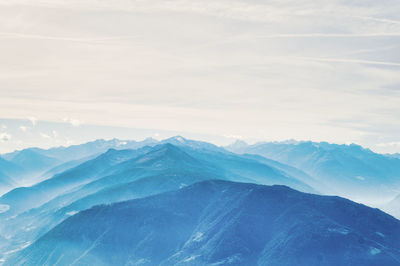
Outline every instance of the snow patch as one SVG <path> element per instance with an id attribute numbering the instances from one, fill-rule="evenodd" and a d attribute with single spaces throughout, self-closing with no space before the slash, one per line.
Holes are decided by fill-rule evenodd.
<path id="1" fill-rule="evenodd" d="M 209 264 L 214 266 L 219 265 L 223 265 L 236 263 L 237 265 L 241 260 L 241 254 L 236 254 L 230 257 L 228 257 L 220 261 L 216 262 L 212 264 Z"/>
<path id="2" fill-rule="evenodd" d="M 0 213 L 2 213 L 7 212 L 10 208 L 10 206 L 9 205 L 1 204 L 0 205 Z"/>
<path id="3" fill-rule="evenodd" d="M 198 242 L 202 241 L 203 237 L 203 233 L 201 232 L 197 232 L 194 237 L 193 240 L 193 241 Z"/>
<path id="4" fill-rule="evenodd" d="M 140 259 L 135 262 L 134 261 L 134 265 L 141 265 L 146 264 L 150 262 L 150 260 L 143 258 Z"/>
<path id="5" fill-rule="evenodd" d="M 66 215 L 71 216 L 72 216 L 78 213 L 78 211 L 69 211 L 71 212 L 67 212 Z"/>
<path id="6" fill-rule="evenodd" d="M 377 248 L 373 247 L 370 247 L 370 254 L 372 255 L 376 255 L 382 252 L 381 251 L 381 250 Z"/>
<path id="7" fill-rule="evenodd" d="M 340 233 L 338 234 L 347 235 L 349 232 L 350 231 L 344 228 L 328 228 L 328 231 L 331 232 Z"/>
<path id="8" fill-rule="evenodd" d="M 184 262 L 189 262 L 194 260 L 201 255 L 193 255 L 189 257 L 184 260 Z"/>
<path id="9" fill-rule="evenodd" d="M 122 141 L 118 143 L 117 146 L 122 146 L 127 145 L 127 142 L 126 141 Z"/>
<path id="10" fill-rule="evenodd" d="M 16 249 L 8 250 L 8 251 L 3 253 L 3 255 L 7 255 L 15 253 L 21 250 L 22 250 L 27 247 L 31 244 L 33 243 L 29 241 L 27 242 L 26 242 L 17 248 Z"/>
<path id="11" fill-rule="evenodd" d="M 27 231 L 27 232 L 32 230 L 36 228 L 36 226 L 29 226 L 31 227 L 27 227 L 23 230 Z"/>

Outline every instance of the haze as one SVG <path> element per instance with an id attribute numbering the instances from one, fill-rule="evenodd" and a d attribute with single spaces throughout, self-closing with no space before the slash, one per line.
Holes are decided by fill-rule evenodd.
<path id="1" fill-rule="evenodd" d="M 309 0 L 291 1 L 231 1 L 137 1 L 119 0 L 111 1 L 89 0 L 72 1 L 54 0 L 9 0 L 0 2 L 0 153 L 28 146 L 64 145 L 104 137 L 143 138 L 181 134 L 222 144 L 241 139 L 251 142 L 292 139 L 361 144 L 378 152 L 400 152 L 400 41 L 400 2 L 394 0 L 372 1 L 313 1 Z"/>

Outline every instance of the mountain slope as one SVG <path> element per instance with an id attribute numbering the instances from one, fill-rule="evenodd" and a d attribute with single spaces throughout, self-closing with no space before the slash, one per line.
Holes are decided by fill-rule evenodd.
<path id="1" fill-rule="evenodd" d="M 31 265 L 75 264 L 122 265 L 252 265 L 398 265 L 400 260 L 400 221 L 380 211 L 337 197 L 328 197 L 302 193 L 282 186 L 267 186 L 221 181 L 205 181 L 179 190 L 142 199 L 129 201 L 106 206 L 97 206 L 73 216 L 54 228 L 37 241 L 8 260 L 5 265 L 24 264 Z"/>
<path id="2" fill-rule="evenodd" d="M 74 168 L 68 170 L 42 182 L 30 187 L 23 187 L 17 188 L 0 197 L 0 204 L 10 205 L 10 209 L 7 213 L 8 216 L 27 210 L 34 207 L 38 207 L 50 199 L 62 194 L 75 187 L 89 182 L 112 166 L 137 155 L 137 151 L 133 150 L 123 150 L 119 151 L 115 150 L 109 150 L 109 151 L 101 155 Z"/>
<path id="3" fill-rule="evenodd" d="M 20 152 L 13 157 L 10 161 L 24 168 L 29 170 L 31 173 L 40 173 L 55 166 L 61 162 L 61 161 L 55 158 L 46 156 L 46 155 L 41 154 L 30 149 L 27 149 Z"/>
<path id="4" fill-rule="evenodd" d="M 20 180 L 20 177 L 23 175 L 24 171 L 21 167 L 0 157 L 0 195 L 4 192 L 8 191 L 8 190 L 17 185 Z"/>
<path id="5" fill-rule="evenodd" d="M 399 194 L 392 200 L 383 206 L 383 209 L 397 218 L 400 219 L 400 194 Z"/>
<path id="6" fill-rule="evenodd" d="M 15 181 L 11 178 L 5 174 L 1 172 L 0 173 L 0 196 L 3 193 L 7 192 L 10 189 L 15 185 Z"/>

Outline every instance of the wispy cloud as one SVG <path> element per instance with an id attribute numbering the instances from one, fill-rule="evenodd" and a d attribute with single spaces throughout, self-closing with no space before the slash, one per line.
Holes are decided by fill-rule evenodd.
<path id="1" fill-rule="evenodd" d="M 263 35 L 255 36 L 255 38 L 260 39 L 269 39 L 290 38 L 365 38 L 386 37 L 400 37 L 400 32 L 398 33 L 392 33 L 388 32 L 389 33 L 339 33 L 308 33 L 278 34 Z"/>
<path id="2" fill-rule="evenodd" d="M 36 39 L 41 40 L 62 41 L 73 42 L 92 43 L 108 41 L 124 40 L 131 39 L 135 39 L 138 37 L 132 36 L 121 36 L 102 38 L 78 38 L 58 36 L 41 35 L 27 34 L 18 33 L 6 32 L 0 32 L 0 38 L 9 39 Z"/>
<path id="3" fill-rule="evenodd" d="M 23 132 L 27 132 L 27 131 L 29 128 L 25 126 L 20 126 L 19 129 Z"/>
<path id="4" fill-rule="evenodd" d="M 350 63 L 355 64 L 353 63 L 359 64 L 376 65 L 387 66 L 391 66 L 400 67 L 400 63 L 394 62 L 375 61 L 369 60 L 354 59 L 344 58 L 322 58 L 304 57 L 296 57 L 299 59 L 314 61 L 325 62 L 344 63 Z"/>
<path id="5" fill-rule="evenodd" d="M 28 119 L 32 124 L 32 126 L 35 126 L 37 122 L 37 118 L 32 116 L 30 117 L 28 117 Z"/>
<path id="6" fill-rule="evenodd" d="M 47 134 L 41 132 L 40 135 L 42 138 L 46 139 L 50 139 L 51 137 Z"/>
<path id="7" fill-rule="evenodd" d="M 384 18 L 380 18 L 365 16 L 354 16 L 355 18 L 359 18 L 364 20 L 368 20 L 378 22 L 390 24 L 396 24 L 400 25 L 400 20 L 396 20 Z"/>
<path id="8" fill-rule="evenodd" d="M 222 135 L 225 137 L 231 139 L 236 139 L 241 140 L 245 138 L 241 135 L 229 134 L 225 134 L 227 135 Z"/>
<path id="9" fill-rule="evenodd" d="M 3 132 L 4 133 L 0 133 L 0 142 L 5 142 L 10 140 L 12 136 L 10 134 Z"/>
<path id="10" fill-rule="evenodd" d="M 163 1 L 159 0 L 142 1 L 120 0 L 111 1 L 93 0 L 0 0 L 0 36 L 2 48 L 0 52 L 0 103 L 2 113 L 13 118 L 39 117 L 41 121 L 63 121 L 69 130 L 77 130 L 82 123 L 99 125 L 150 128 L 175 131 L 179 130 L 237 138 L 267 139 L 309 138 L 343 142 L 349 140 L 364 141 L 375 128 L 386 128 L 378 133 L 386 139 L 366 142 L 370 145 L 395 141 L 399 128 L 400 109 L 397 94 L 400 83 L 400 23 L 400 1 L 394 0 L 361 2 L 336 0 L 329 1 L 297 0 L 248 1 L 242 0 L 206 0 L 202 1 L 180 0 Z M 55 127 L 39 128 L 42 124 L 33 119 L 30 131 L 44 142 L 51 142 L 40 137 L 38 132 L 45 132 L 52 138 L 56 135 L 50 131 Z M 349 119 L 362 122 L 366 135 L 359 135 L 360 125 L 351 122 L 345 126 L 329 123 L 334 120 Z M 376 112 L 373 108 L 387 108 L 387 113 Z M 64 141 L 64 131 L 60 130 L 58 140 Z M 9 131 L 16 138 L 20 124 L 16 124 L 17 132 Z"/>
<path id="11" fill-rule="evenodd" d="M 83 122 L 77 119 L 69 118 L 64 118 L 63 121 L 70 124 L 75 127 L 79 127 L 82 123 L 83 125 Z"/>
<path id="12" fill-rule="evenodd" d="M 397 141 L 395 142 L 379 143 L 378 142 L 377 146 L 382 147 L 400 147 L 400 141 Z"/>

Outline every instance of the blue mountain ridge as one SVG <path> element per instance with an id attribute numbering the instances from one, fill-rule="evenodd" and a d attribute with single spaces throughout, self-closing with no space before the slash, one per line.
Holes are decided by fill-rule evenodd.
<path id="1" fill-rule="evenodd" d="M 40 236 L 48 230 L 72 214 L 98 204 L 109 203 L 152 195 L 158 193 L 176 189 L 204 180 L 217 179 L 252 182 L 267 184 L 287 184 L 308 191 L 314 191 L 312 188 L 290 176 L 283 171 L 257 161 L 227 152 L 212 151 L 201 148 L 179 147 L 167 143 L 153 147 L 146 147 L 136 150 L 111 150 L 98 157 L 31 187 L 15 189 L 0 198 L 0 204 L 9 206 L 9 210 L 0 214 L 0 233 L 5 232 L 7 237 L 11 239 L 9 249 L 15 249 Z"/>
<path id="2" fill-rule="evenodd" d="M 304 192 L 335 194 L 337 189 L 347 185 L 349 190 L 364 193 L 370 189 L 378 194 L 387 193 L 387 186 L 396 191 L 395 178 L 397 159 L 386 155 L 378 155 L 367 149 L 354 145 L 340 145 L 310 142 L 303 146 L 304 142 L 272 143 L 279 146 L 274 154 L 277 160 L 258 155 L 262 152 L 252 152 L 241 154 L 233 153 L 210 143 L 185 139 L 181 135 L 161 141 L 149 139 L 142 142 L 113 140 L 109 141 L 94 141 L 113 147 L 98 155 L 99 150 L 93 149 L 91 155 L 84 157 L 79 156 L 79 145 L 73 148 L 75 155 L 70 155 L 67 161 L 55 166 L 42 175 L 45 180 L 29 187 L 17 188 L 0 197 L 0 255 L 0 262 L 44 236 L 48 231 L 75 214 L 97 205 L 108 204 L 151 196 L 157 194 L 181 189 L 206 180 L 221 180 L 269 185 L 279 184 L 288 186 Z M 350 174 L 356 170 L 347 171 L 354 161 L 360 160 L 364 163 L 379 164 L 381 159 L 392 173 L 374 181 L 378 184 L 374 186 L 368 184 L 369 179 L 361 179 Z M 331 168 L 325 166 L 326 158 L 334 158 L 333 163 L 328 159 L 336 171 L 343 171 L 346 175 L 333 177 L 328 172 Z M 317 175 L 299 162 L 309 163 L 324 172 L 324 175 Z M 235 257 L 214 263 L 224 264 L 235 263 Z M 381 249 L 371 246 L 370 253 L 376 255 L 382 253 Z M 247 149 L 249 145 L 243 142 L 236 145 L 235 149 Z M 358 191 L 352 186 L 361 181 L 366 181 Z M 393 204 L 391 209 L 381 207 L 395 214 Z M 342 157 L 351 163 L 341 164 Z M 204 265 L 188 257 L 196 265 Z M 130 145 L 137 149 L 122 149 Z M 358 179 L 356 183 L 350 183 L 349 179 Z M 386 235 L 380 231 L 377 231 L 378 236 Z M 58 153 L 58 147 L 51 152 Z M 16 156 L 22 152 L 17 152 L 12 155 Z M 356 168 L 361 166 L 355 162 Z M 65 149 L 59 149 L 66 154 Z M 372 166 L 377 169 L 381 166 Z M 149 142 L 148 146 L 142 145 Z M 314 161 L 316 157 L 321 159 Z M 377 175 L 379 171 L 372 174 Z"/>
<path id="3" fill-rule="evenodd" d="M 8 260 L 4 265 L 69 265 L 73 264 L 86 265 L 389 265 L 400 265 L 400 221 L 378 210 L 337 197 L 321 196 L 299 192 L 284 186 L 269 186 L 213 180 L 197 183 L 179 190 L 145 198 L 107 205 L 100 205 L 81 212 L 69 218 L 54 228 L 34 243 Z"/>
<path id="4" fill-rule="evenodd" d="M 344 145 L 332 144 L 325 142 L 297 141 L 288 141 L 284 142 L 275 142 L 259 143 L 252 145 L 248 145 L 244 142 L 238 142 L 226 147 L 229 150 L 239 153 L 257 154 L 262 156 L 294 167 L 301 170 L 311 176 L 318 181 L 313 187 L 322 193 L 339 195 L 347 197 L 358 201 L 372 203 L 370 202 L 380 203 L 387 202 L 396 195 L 400 189 L 400 159 L 392 156 L 375 153 L 356 144 Z"/>

